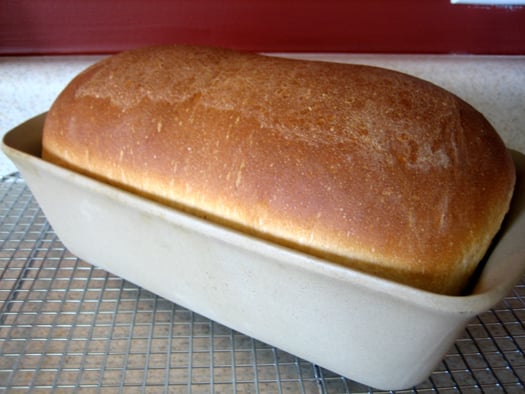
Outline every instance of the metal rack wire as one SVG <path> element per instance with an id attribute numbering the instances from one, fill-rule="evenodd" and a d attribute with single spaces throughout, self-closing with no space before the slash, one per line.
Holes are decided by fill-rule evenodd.
<path id="1" fill-rule="evenodd" d="M 15 174 L 2 179 L 0 186 L 0 391 L 15 392 L 58 392 L 237 393 L 374 393 L 378 391 L 349 380 L 266 344 L 232 330 L 84 262 L 68 252 L 53 231 L 24 182 Z M 521 393 L 525 391 L 525 283 L 523 279 L 498 306 L 472 320 L 441 364 L 425 382 L 405 392 L 419 393 L 484 392 Z"/>

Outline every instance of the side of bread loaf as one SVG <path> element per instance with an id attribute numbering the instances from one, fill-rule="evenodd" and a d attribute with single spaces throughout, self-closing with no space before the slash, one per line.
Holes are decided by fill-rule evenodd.
<path id="1" fill-rule="evenodd" d="M 161 46 L 125 52 L 105 59 L 78 75 L 57 98 L 46 118 L 43 140 L 43 158 L 236 229 L 360 270 L 434 292 L 456 295 L 462 290 L 499 228 L 511 200 L 515 176 L 512 160 L 496 132 L 481 114 L 457 97 L 435 85 L 404 74 L 373 67 L 284 59 L 219 49 L 184 46 Z"/>

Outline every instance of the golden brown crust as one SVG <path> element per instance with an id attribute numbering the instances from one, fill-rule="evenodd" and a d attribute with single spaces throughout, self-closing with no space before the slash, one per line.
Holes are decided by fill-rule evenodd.
<path id="1" fill-rule="evenodd" d="M 48 113 L 44 131 L 44 158 L 162 201 L 358 269 L 435 292 L 456 294 L 462 289 L 496 233 L 509 206 L 515 178 L 513 162 L 496 132 L 480 113 L 454 95 L 427 82 L 400 73 L 372 67 L 282 59 L 217 49 L 176 46 L 163 46 L 126 52 L 109 58 L 81 73 L 61 94 Z"/>

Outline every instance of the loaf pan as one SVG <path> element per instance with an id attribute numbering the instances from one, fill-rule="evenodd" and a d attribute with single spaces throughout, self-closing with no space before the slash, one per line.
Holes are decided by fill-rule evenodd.
<path id="1" fill-rule="evenodd" d="M 240 332 L 284 350 L 348 378 L 376 388 L 391 390 L 408 388 L 426 379 L 436 367 L 472 317 L 489 309 L 507 295 L 525 272 L 525 156 L 513 151 L 518 173 L 518 181 L 510 212 L 496 241 L 484 261 L 483 268 L 466 296 L 444 296 L 398 284 L 353 270 L 237 232 L 175 210 L 46 162 L 40 158 L 44 113 L 9 132 L 4 138 L 2 148 L 18 168 L 57 234 L 70 251 L 85 260 L 161 296 Z"/>

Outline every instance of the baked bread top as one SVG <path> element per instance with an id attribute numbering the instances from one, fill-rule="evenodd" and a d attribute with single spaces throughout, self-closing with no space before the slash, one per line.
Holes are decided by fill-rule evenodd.
<path id="1" fill-rule="evenodd" d="M 511 201 L 515 177 L 513 162 L 498 134 L 482 115 L 455 95 L 421 79 L 376 67 L 285 59 L 213 48 L 182 46 L 161 46 L 133 50 L 106 58 L 78 75 L 59 96 L 48 113 L 44 127 L 43 158 L 219 223 L 356 269 L 430 291 L 447 294 L 460 294 L 499 228 Z"/>

